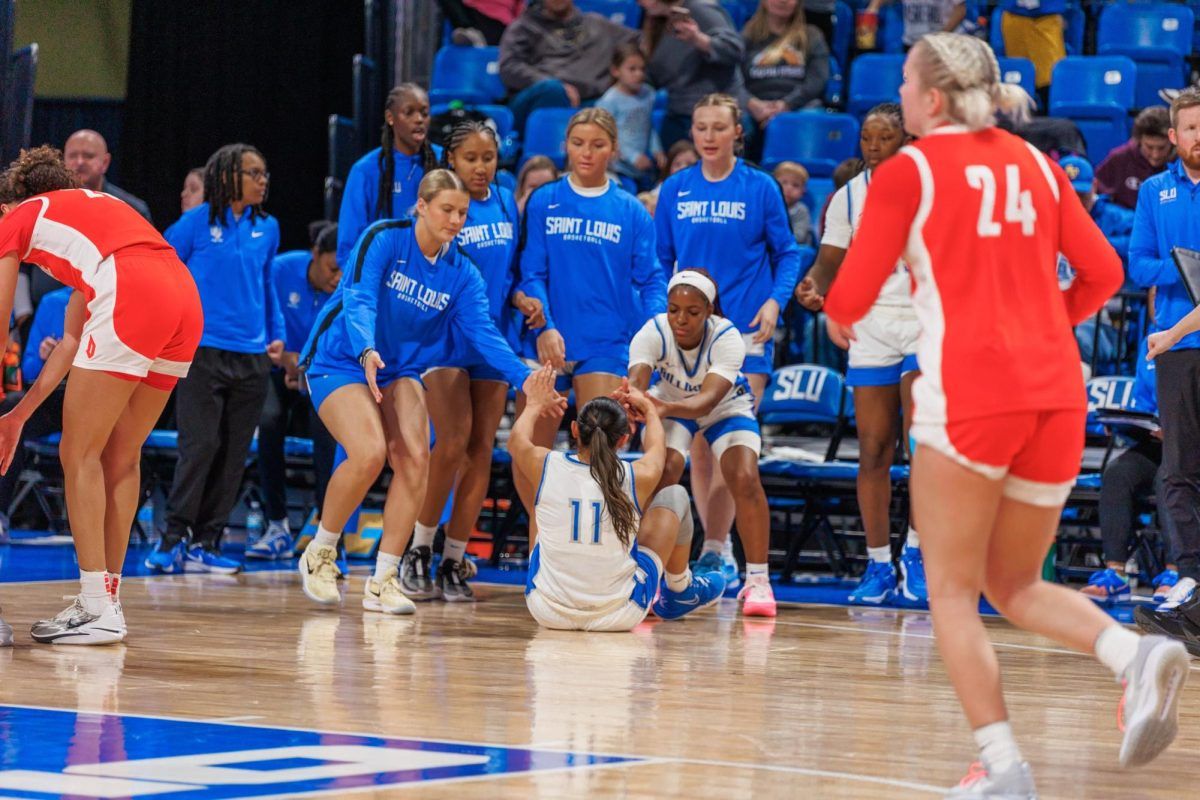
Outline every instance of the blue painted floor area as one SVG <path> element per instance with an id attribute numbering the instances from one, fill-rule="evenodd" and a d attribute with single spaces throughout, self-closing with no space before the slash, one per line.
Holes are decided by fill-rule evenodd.
<path id="1" fill-rule="evenodd" d="M 0 547 L 0 583 L 73 579 L 79 576 L 73 548 L 65 537 L 55 537 L 46 531 L 13 531 L 13 544 Z M 849 606 L 846 600 L 856 582 L 825 576 L 815 575 L 805 582 L 773 582 L 776 600 L 789 603 Z M 482 562 L 478 562 L 478 582 L 520 586 L 526 583 L 526 572 L 523 568 L 500 569 L 491 567 Z M 145 555 L 152 549 L 150 545 L 132 544 L 128 553 L 123 574 L 127 578 L 154 575 L 144 564 Z M 248 572 L 292 571 L 297 561 L 290 559 L 278 561 L 247 560 L 244 568 Z M 1134 608 L 1150 600 L 1120 603 L 1105 609 L 1116 621 L 1132 625 Z M 241 559 L 243 550 L 239 544 L 224 547 L 225 554 Z M 350 565 L 365 567 L 373 562 L 354 558 Z M 981 612 L 988 614 L 996 613 L 985 601 L 981 601 Z M 730 590 L 725 596 L 734 597 L 737 590 Z"/>
<path id="2" fill-rule="evenodd" d="M 338 796 L 367 789 L 466 778 L 495 778 L 523 773 L 604 766 L 635 762 L 643 759 L 489 745 L 326 733 L 315 731 L 116 714 L 92 713 L 0 705 L 0 793 L 5 798 L 78 798 L 151 796 L 168 800 L 191 798 L 245 798 L 307 794 Z"/>

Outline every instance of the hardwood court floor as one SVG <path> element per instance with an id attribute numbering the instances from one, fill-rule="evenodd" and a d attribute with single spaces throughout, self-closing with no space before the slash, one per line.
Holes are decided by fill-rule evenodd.
<path id="1" fill-rule="evenodd" d="M 519 588 L 480 585 L 477 605 L 422 604 L 414 617 L 388 617 L 360 612 L 362 577 L 355 575 L 342 608 L 317 608 L 302 596 L 292 571 L 235 577 L 185 576 L 127 580 L 122 590 L 132 634 L 127 644 L 103 648 L 37 647 L 27 637 L 32 619 L 58 611 L 72 583 L 3 584 L 7 618 L 17 632 L 17 647 L 0 651 L 0 703 L 237 723 L 646 757 L 643 762 L 365 792 L 354 797 L 503 798 L 877 798 L 932 797 L 960 777 L 975 753 L 938 659 L 926 614 L 787 606 L 774 623 L 742 621 L 732 600 L 683 623 L 649 623 L 630 634 L 577 634 L 540 630 L 526 613 Z M 1149 768 L 1127 774 L 1116 769 L 1118 687 L 1100 665 L 992 620 L 988 626 L 1000 650 L 1015 727 L 1045 798 L 1194 798 L 1196 755 L 1200 750 L 1200 675 L 1194 670 L 1176 746 Z"/>

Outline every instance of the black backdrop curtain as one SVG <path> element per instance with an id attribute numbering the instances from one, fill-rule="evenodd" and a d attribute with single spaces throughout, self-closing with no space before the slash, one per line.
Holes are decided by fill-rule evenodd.
<path id="1" fill-rule="evenodd" d="M 120 153 L 113 157 L 121 162 L 122 186 L 149 202 L 156 222 L 163 228 L 179 217 L 179 192 L 188 169 L 204 163 L 219 146 L 238 141 L 251 143 L 264 153 L 272 177 L 266 209 L 280 220 L 284 248 L 307 247 L 306 224 L 323 214 L 323 183 L 327 167 L 326 120 L 330 113 L 351 114 L 352 55 L 362 49 L 364 34 L 363 3 L 350 0 L 244 0 L 195 3 L 136 0 L 133 5 L 128 88 Z"/>

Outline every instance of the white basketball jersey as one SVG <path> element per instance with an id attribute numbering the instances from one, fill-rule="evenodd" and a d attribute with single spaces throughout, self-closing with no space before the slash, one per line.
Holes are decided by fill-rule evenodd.
<path id="1" fill-rule="evenodd" d="M 736 327 L 727 319 L 716 316 L 709 317 L 700 344 L 692 350 L 683 350 L 678 347 L 665 313 L 660 313 L 647 322 L 634 338 L 630 347 L 630 365 L 647 364 L 656 371 L 661 379 L 650 390 L 653 395 L 669 402 L 681 401 L 698 394 L 708 373 L 717 374 L 733 384 L 723 401 L 737 394 L 746 383 L 740 372 L 745 354 L 744 342 Z"/>
<path id="2" fill-rule="evenodd" d="M 858 234 L 870 182 L 870 171 L 863 171 L 835 193 L 826 214 L 824 234 L 821 243 L 848 250 L 853 238 Z M 908 268 L 903 261 L 899 261 L 894 272 L 885 283 L 876 302 L 877 306 L 912 308 L 911 279 Z"/>
<path id="3" fill-rule="evenodd" d="M 535 500 L 535 512 L 538 530 L 535 552 L 530 568 L 528 587 L 537 589 L 542 598 L 563 613 L 578 611 L 605 612 L 629 602 L 637 565 L 632 554 L 634 539 L 626 546 L 621 543 L 612 525 L 600 487 L 590 475 L 590 468 L 572 455 L 552 451 L 546 458 L 542 481 Z M 625 473 L 625 488 L 640 516 L 633 488 L 632 466 L 622 462 Z"/>

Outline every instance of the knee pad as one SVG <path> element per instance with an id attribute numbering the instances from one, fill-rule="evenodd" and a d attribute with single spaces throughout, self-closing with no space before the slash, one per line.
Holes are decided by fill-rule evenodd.
<path id="1" fill-rule="evenodd" d="M 694 529 L 694 523 L 691 512 L 691 501 L 686 491 L 682 486 L 674 485 L 665 488 L 658 493 L 650 505 L 650 509 L 657 508 L 667 509 L 680 520 L 676 543 L 681 544 L 690 543 L 693 537 Z"/>

